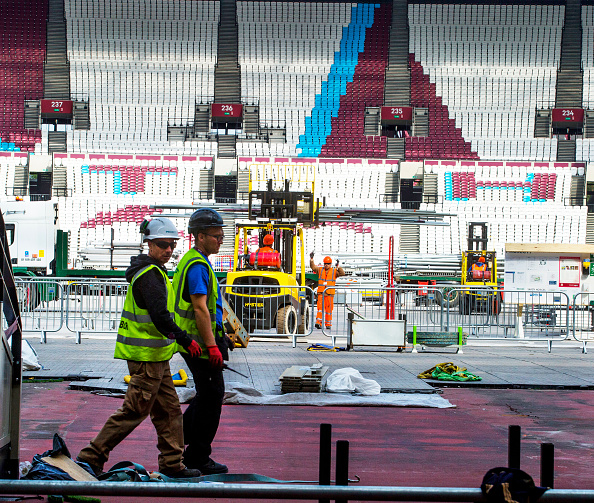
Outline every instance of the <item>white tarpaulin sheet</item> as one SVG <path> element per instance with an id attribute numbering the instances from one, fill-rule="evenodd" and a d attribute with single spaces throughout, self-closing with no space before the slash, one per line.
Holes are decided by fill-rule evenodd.
<path id="1" fill-rule="evenodd" d="M 224 404 L 267 405 L 294 405 L 337 406 L 374 406 L 447 408 L 456 406 L 437 394 L 405 393 L 383 393 L 372 396 L 362 396 L 346 394 L 326 393 L 289 393 L 281 395 L 265 395 L 253 388 L 242 383 L 230 381 L 225 383 L 225 393 Z"/>
<path id="2" fill-rule="evenodd" d="M 360 395 L 367 396 L 373 396 L 381 394 L 381 388 L 377 381 L 364 378 L 359 371 L 350 367 L 335 370 L 328 378 L 326 384 L 326 391 L 333 393 L 346 393 L 355 392 Z"/>

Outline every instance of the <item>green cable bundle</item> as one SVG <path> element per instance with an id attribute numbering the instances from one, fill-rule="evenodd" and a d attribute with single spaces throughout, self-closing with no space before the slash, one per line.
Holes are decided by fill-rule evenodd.
<path id="1" fill-rule="evenodd" d="M 454 381 L 480 381 L 482 378 L 469 372 L 466 368 L 457 367 L 453 362 L 447 362 L 445 363 L 441 363 L 419 374 L 417 378 L 426 379 L 432 379 Z"/>

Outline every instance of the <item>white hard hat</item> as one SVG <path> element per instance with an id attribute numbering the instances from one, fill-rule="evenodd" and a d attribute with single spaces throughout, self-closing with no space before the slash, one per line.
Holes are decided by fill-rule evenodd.
<path id="1" fill-rule="evenodd" d="M 172 221 L 163 217 L 158 217 L 149 221 L 144 219 L 140 227 L 140 231 L 144 236 L 142 241 L 166 238 L 175 239 L 179 239 L 178 231 Z"/>

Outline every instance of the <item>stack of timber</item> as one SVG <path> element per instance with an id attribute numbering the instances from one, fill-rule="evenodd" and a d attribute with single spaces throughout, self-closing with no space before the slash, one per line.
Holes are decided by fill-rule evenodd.
<path id="1" fill-rule="evenodd" d="M 322 389 L 324 378 L 330 367 L 318 363 L 311 366 L 291 366 L 284 371 L 279 378 L 281 385 L 281 393 L 302 392 L 320 393 Z"/>

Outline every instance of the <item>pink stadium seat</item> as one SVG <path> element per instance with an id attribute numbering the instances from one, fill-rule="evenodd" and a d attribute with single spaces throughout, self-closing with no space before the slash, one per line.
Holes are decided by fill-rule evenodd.
<path id="1" fill-rule="evenodd" d="M 368 137 L 364 135 L 364 122 L 363 118 L 365 108 L 371 106 L 381 106 L 383 102 L 384 75 L 387 64 L 389 28 L 391 17 L 391 4 L 380 4 L 380 7 L 375 9 L 373 26 L 367 29 L 365 40 L 364 52 L 360 54 L 353 81 L 347 84 L 346 94 L 341 97 L 340 106 L 337 117 L 332 119 L 332 131 L 321 151 L 320 157 L 344 157 L 349 156 L 372 157 L 385 157 L 387 143 L 374 137 Z"/>
<path id="2" fill-rule="evenodd" d="M 419 160 L 423 158 L 468 159 L 478 159 L 477 153 L 471 151 L 470 143 L 465 142 L 461 134 L 461 129 L 455 126 L 455 121 L 449 118 L 447 106 L 443 105 L 441 98 L 436 95 L 436 85 L 429 82 L 429 76 L 423 73 L 423 69 L 420 63 L 415 60 L 412 53 L 409 58 L 411 73 L 411 106 L 422 107 L 427 107 L 429 114 L 429 138 L 418 138 L 422 141 L 423 149 L 405 148 L 406 156 L 414 160 Z M 408 138 L 404 141 L 407 145 L 416 138 Z"/>
<path id="3" fill-rule="evenodd" d="M 0 115 L 0 137 L 14 143 L 24 151 L 34 151 L 35 143 L 41 142 L 41 131 L 24 130 L 23 126 L 24 120 L 24 99 L 37 99 L 43 97 L 43 62 L 45 58 L 45 40 L 47 9 L 47 2 L 39 2 L 35 0 L 24 0 L 16 2 L 3 2 L 1 11 L 0 28 L 0 53 L 7 55 L 0 64 L 0 109 L 4 111 Z"/>

